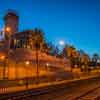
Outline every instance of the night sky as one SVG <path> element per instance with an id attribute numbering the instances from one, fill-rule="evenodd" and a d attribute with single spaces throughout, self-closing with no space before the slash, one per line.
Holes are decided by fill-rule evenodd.
<path id="1" fill-rule="evenodd" d="M 46 39 L 49 41 L 51 41 L 57 45 L 59 40 L 64 40 L 67 44 L 71 44 L 75 46 L 78 49 L 82 49 L 87 52 L 87 53 L 92 54 L 96 52 L 100 54 L 100 0 L 0 0 L 0 29 L 2 29 L 4 25 L 3 21 L 3 17 L 7 9 L 13 9 L 17 11 L 20 17 L 20 21 L 19 30 L 21 31 L 27 29 L 33 29 L 36 27 L 42 28 L 45 33 Z"/>

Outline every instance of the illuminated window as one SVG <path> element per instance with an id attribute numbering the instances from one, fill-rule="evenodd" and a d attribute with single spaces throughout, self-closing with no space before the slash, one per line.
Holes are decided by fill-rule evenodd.
<path id="1" fill-rule="evenodd" d="M 17 42 L 16 39 L 14 39 L 14 46 Z"/>

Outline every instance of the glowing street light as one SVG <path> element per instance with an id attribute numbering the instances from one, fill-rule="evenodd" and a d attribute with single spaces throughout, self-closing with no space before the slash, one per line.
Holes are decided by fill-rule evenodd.
<path id="1" fill-rule="evenodd" d="M 10 27 L 6 27 L 5 31 L 10 32 L 11 30 L 11 28 Z"/>
<path id="2" fill-rule="evenodd" d="M 59 43 L 60 46 L 63 46 L 60 48 L 63 48 L 65 44 L 64 40 L 60 40 Z M 63 62 L 62 63 L 64 66 Z M 63 54 L 61 55 L 63 56 Z M 62 49 L 61 50 L 62 52 Z M 63 58 L 64 58 L 65 57 L 63 57 Z"/>
<path id="3" fill-rule="evenodd" d="M 25 64 L 28 65 L 31 63 L 28 61 L 26 61 Z"/>
<path id="4" fill-rule="evenodd" d="M 6 28 L 2 28 L 2 31 L 5 35 L 6 31 L 7 33 L 11 33 L 11 28 L 9 27 L 4 27 Z"/>
<path id="5" fill-rule="evenodd" d="M 57 43 L 59 43 L 59 46 L 61 50 L 62 50 L 65 44 L 64 40 L 61 40 Z"/>
<path id="6" fill-rule="evenodd" d="M 47 66 L 49 66 L 49 63 L 46 63 Z"/>
<path id="7" fill-rule="evenodd" d="M 26 73 L 26 87 L 28 90 L 28 79 L 27 74 L 27 70 L 25 71 Z M 25 61 L 25 65 L 27 66 L 31 63 L 29 61 Z"/>
<path id="8" fill-rule="evenodd" d="M 5 58 L 5 56 L 3 54 L 0 58 L 2 60 L 6 59 Z"/>
<path id="9" fill-rule="evenodd" d="M 9 44 L 8 46 L 9 46 L 9 49 L 10 49 L 11 39 L 10 37 L 12 33 L 12 31 L 11 28 L 7 26 L 7 27 L 3 28 L 3 34 L 4 34 L 5 39 L 7 39 L 9 43 L 8 44 Z M 9 40 L 8 39 L 9 39 Z"/>
<path id="10" fill-rule="evenodd" d="M 46 70 L 48 70 L 48 67 L 51 65 L 48 63 L 46 63 Z"/>
<path id="11" fill-rule="evenodd" d="M 59 43 L 59 45 L 61 48 L 64 47 L 65 43 L 64 40 L 60 40 Z"/>
<path id="12" fill-rule="evenodd" d="M 63 46 L 65 43 L 63 40 L 60 40 L 59 43 L 59 45 Z"/>

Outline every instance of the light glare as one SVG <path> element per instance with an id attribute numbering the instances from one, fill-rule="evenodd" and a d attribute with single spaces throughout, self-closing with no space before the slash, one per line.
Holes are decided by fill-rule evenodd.
<path id="1" fill-rule="evenodd" d="M 63 40 L 60 40 L 59 43 L 60 45 L 64 45 L 65 44 Z"/>

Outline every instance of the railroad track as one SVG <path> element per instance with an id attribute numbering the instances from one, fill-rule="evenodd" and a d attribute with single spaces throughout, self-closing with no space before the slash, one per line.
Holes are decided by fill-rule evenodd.
<path id="1" fill-rule="evenodd" d="M 4 96 L 0 96 L 0 100 L 96 100 L 100 100 L 100 87 L 99 82 L 96 81 L 95 84 L 94 84 L 88 85 L 91 87 L 85 88 L 83 87 L 89 86 L 87 85 L 83 86 L 83 85 L 80 87 L 79 83 L 78 85 L 77 84 L 78 83 L 69 83 L 71 84 L 66 87 L 66 84 L 62 85 L 62 86 L 60 85 L 56 86 L 56 85 L 52 87 L 48 87 L 41 89 L 36 90 L 38 89 L 34 90 L 36 91 L 33 90 L 25 91 L 18 93 L 14 93 L 10 95 L 9 94 L 5 96 L 4 94 Z M 71 92 L 68 91 L 70 90 L 74 93 L 72 95 Z M 77 89 L 77 86 L 78 86 L 81 88 L 79 88 Z M 75 89 L 73 88 L 74 86 L 75 88 Z M 77 93 L 75 92 L 78 91 Z M 91 84 L 91 81 L 90 82 Z M 61 91 L 63 92 L 60 92 Z M 44 98 L 45 96 L 45 99 Z"/>
<path id="2" fill-rule="evenodd" d="M 95 87 L 97 88 L 94 88 L 84 93 L 79 96 L 72 99 L 73 100 L 100 100 L 100 87 Z"/>
<path id="3" fill-rule="evenodd" d="M 76 97 L 72 98 L 74 97 L 68 98 L 66 98 L 66 100 L 100 100 L 100 87 L 97 87 L 84 93 L 77 97 Z M 34 96 L 38 95 L 42 95 L 48 92 L 44 91 L 46 92 L 42 92 L 34 93 L 31 91 L 29 92 L 20 93 L 20 95 L 13 95 L 7 96 L 3 98 L 0 98 L 0 100 L 31 100 Z M 42 98 L 40 99 L 36 99 L 35 97 L 35 100 L 42 100 Z M 48 100 L 48 99 L 47 98 L 47 100 Z M 50 98 L 50 100 L 51 100 L 51 99 Z M 64 99 L 64 100 L 65 100 L 65 99 Z"/>
<path id="4" fill-rule="evenodd" d="M 100 100 L 100 87 L 95 87 L 97 88 L 94 88 L 90 90 L 86 91 L 88 92 L 83 93 L 79 96 L 76 97 L 64 98 L 64 100 Z M 45 93 L 49 93 L 47 91 L 41 92 L 38 91 L 38 93 L 33 93 L 31 90 L 30 92 L 26 93 L 28 92 L 25 93 L 21 93 L 20 96 L 16 96 L 18 95 L 14 96 L 14 95 L 9 97 L 5 97 L 7 98 L 5 100 L 32 100 L 32 97 L 33 99 L 35 95 L 37 97 L 39 95 L 44 95 Z M 35 100 L 42 100 L 42 98 L 38 99 L 40 98 L 37 99 L 36 97 Z M 53 99 L 45 99 L 48 100 L 55 100 Z M 0 100 L 4 100 L 3 99 L 0 99 Z M 56 100 L 57 100 L 57 99 L 56 98 Z M 63 100 L 63 99 L 62 98 L 62 100 Z"/>
<path id="5" fill-rule="evenodd" d="M 0 100 L 32 100 L 32 97 L 45 94 L 46 93 L 48 93 L 48 91 L 44 90 L 46 91 L 36 91 L 38 92 L 28 91 L 27 93 L 27 91 L 16 94 L 9 95 L 9 94 L 5 96 L 0 97 Z"/>

